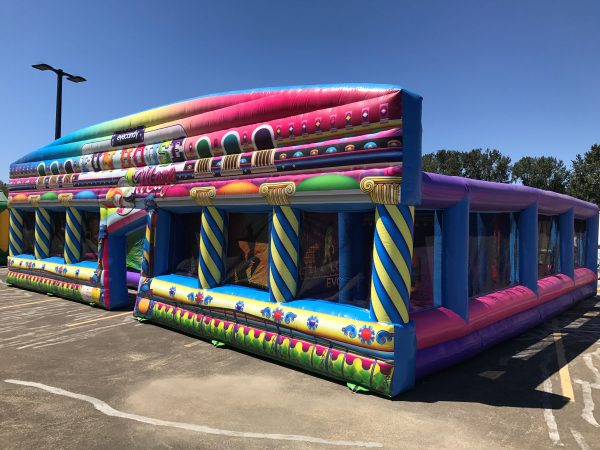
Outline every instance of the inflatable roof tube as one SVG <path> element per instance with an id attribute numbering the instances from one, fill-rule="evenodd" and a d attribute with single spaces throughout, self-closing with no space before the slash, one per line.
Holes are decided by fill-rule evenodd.
<path id="1" fill-rule="evenodd" d="M 564 195 L 529 187 L 503 183 L 495 183 L 423 172 L 423 200 L 422 207 L 435 208 L 445 208 L 454 204 L 463 197 L 465 191 L 469 192 L 472 210 L 483 211 L 518 211 L 529 207 L 536 202 L 540 203 L 539 213 L 550 215 L 561 214 L 573 208 L 575 216 L 588 219 L 598 214 L 597 208 L 593 204 Z"/>
<path id="2" fill-rule="evenodd" d="M 423 208 L 442 209 L 450 207 L 461 201 L 466 196 L 467 192 L 466 186 L 462 178 L 446 176 L 442 176 L 435 174 L 424 172 L 422 174 L 422 201 L 420 206 Z"/>
<path id="3" fill-rule="evenodd" d="M 79 157 L 72 157 L 54 161 L 50 160 L 19 164 L 12 164 L 10 185 L 16 185 L 28 180 L 36 181 L 39 176 L 52 175 L 51 167 L 59 169 L 60 175 L 71 173 L 94 173 L 92 168 L 85 164 L 85 160 L 92 157 L 87 155 Z M 299 150 L 319 146 L 335 145 L 339 146 L 359 144 L 359 150 L 363 144 L 370 140 L 400 139 L 402 135 L 402 130 L 397 128 L 392 128 L 382 131 L 329 140 L 317 143 L 309 143 L 280 147 L 277 151 Z M 210 140 L 207 135 L 190 137 L 183 139 L 176 139 L 172 141 L 165 141 L 170 143 L 171 157 L 175 157 L 172 147 L 179 140 L 179 148 L 184 148 L 186 161 L 169 163 L 169 165 L 178 164 L 182 167 L 187 162 L 200 159 L 196 153 L 196 147 L 201 140 L 207 140 L 207 150 L 211 147 Z M 135 157 L 135 146 L 104 153 L 110 154 L 115 169 L 120 169 L 123 158 L 127 158 L 128 162 Z M 106 163 L 106 158 L 102 157 L 102 165 Z M 159 161 L 144 161 L 148 163 L 159 163 Z M 204 157 L 211 157 L 211 152 L 207 155 L 203 152 Z M 137 166 L 134 161 L 130 161 L 131 166 Z M 386 147 L 385 142 L 380 147 Z M 235 131 L 229 133 L 240 134 Z M 245 153 L 246 157 L 252 153 Z M 248 145 L 242 145 L 245 149 Z M 239 142 L 239 135 L 237 141 Z"/>
<path id="4" fill-rule="evenodd" d="M 487 212 L 514 211 L 517 200 L 522 205 L 528 205 L 536 202 L 539 194 L 537 189 L 521 186 L 502 183 L 489 183 L 476 180 L 467 180 L 467 186 L 471 194 L 471 209 L 480 212 Z M 501 188 L 502 195 L 498 195 Z"/>
<path id="5" fill-rule="evenodd" d="M 250 123 L 228 128 L 221 122 L 215 120 L 216 125 L 209 127 L 190 122 L 172 123 L 163 124 L 162 128 L 182 127 L 185 132 L 167 136 L 177 138 L 196 135 L 200 138 L 206 136 L 213 142 L 218 142 L 218 148 L 222 148 L 222 139 L 225 135 L 247 128 L 249 133 L 263 127 L 270 127 L 278 130 L 278 134 L 274 137 L 274 142 L 268 143 L 267 148 L 276 147 L 277 141 L 288 140 L 293 137 L 298 143 L 313 141 L 316 132 L 334 132 L 343 136 L 364 134 L 365 130 L 362 126 L 362 119 L 360 114 L 349 114 L 351 124 L 347 121 L 348 115 L 343 110 L 348 109 L 352 111 L 367 110 L 374 110 L 369 121 L 374 130 L 383 130 L 392 128 L 398 125 L 391 121 L 388 125 L 380 120 L 379 107 L 382 101 L 389 107 L 386 113 L 390 119 L 401 119 L 401 108 L 398 101 L 394 102 L 394 95 L 341 106 L 332 116 L 331 110 L 319 110 L 297 115 L 265 121 L 256 121 L 256 117 L 249 115 Z M 104 140 L 85 142 L 81 143 L 80 148 L 74 148 L 73 144 L 65 144 L 52 149 L 48 148 L 37 150 L 16 161 L 13 165 L 29 162 L 75 157 L 97 151 L 109 140 L 108 135 Z M 308 122 L 308 134 L 304 134 L 301 124 L 306 118 L 312 118 Z M 322 118 L 322 124 L 319 129 L 314 129 L 315 118 Z M 110 151 L 120 150 L 129 146 L 128 145 L 116 148 L 112 146 Z M 143 139 L 145 144 L 152 144 L 149 140 Z M 329 116 L 334 120 L 324 120 Z M 255 149 L 263 149 L 258 147 L 255 142 Z M 146 130 L 150 133 L 159 131 Z M 348 124 L 353 128 L 348 130 Z M 288 127 L 293 123 L 294 127 Z"/>
<path id="6" fill-rule="evenodd" d="M 386 85 L 358 85 L 354 86 L 324 85 L 325 86 L 294 87 L 243 91 L 221 94 L 213 94 L 160 107 L 105 122 L 76 131 L 57 140 L 48 146 L 98 138 L 111 135 L 115 130 L 122 130 L 142 126 L 150 127 L 224 109 L 233 106 L 259 100 L 263 98 L 282 98 L 296 95 L 334 106 L 339 106 L 358 101 L 363 101 L 400 91 L 401 87 Z M 298 100 L 301 106 L 303 101 Z"/>
<path id="7" fill-rule="evenodd" d="M 251 104 L 244 108 L 245 101 L 226 106 L 225 108 L 233 107 L 237 112 L 231 113 L 231 117 L 226 114 L 219 114 L 220 110 L 205 112 L 193 115 L 181 115 L 177 110 L 181 109 L 185 110 L 185 106 L 181 104 L 169 105 L 86 128 L 70 134 L 45 147 L 30 153 L 17 161 L 17 163 L 46 159 L 40 155 L 44 154 L 46 158 L 51 159 L 79 155 L 78 151 L 84 144 L 99 140 L 109 139 L 115 131 L 123 130 L 143 126 L 149 129 L 174 125 L 182 125 L 187 135 L 205 133 L 201 131 L 195 132 L 194 130 L 223 122 L 238 120 L 233 126 L 245 126 L 244 117 L 248 118 L 256 116 L 258 109 Z M 281 115 L 276 115 L 277 109 L 292 108 L 290 116 L 298 115 L 318 110 L 326 110 L 332 107 L 340 107 L 364 102 L 366 104 L 377 99 L 400 97 L 401 88 L 374 88 L 338 89 L 332 87 L 321 89 L 309 89 L 305 91 L 296 91 L 288 92 L 284 90 L 274 91 L 264 99 L 270 109 L 273 118 L 281 120 Z M 192 117 L 205 114 L 212 115 L 206 122 L 197 121 L 193 122 Z M 305 101 L 287 102 L 287 95 L 305 97 Z M 400 104 L 399 100 L 389 105 L 391 110 Z M 202 103 L 202 98 L 195 101 Z M 311 103 L 316 107 L 310 108 Z M 321 108 L 317 105 L 326 105 Z"/>

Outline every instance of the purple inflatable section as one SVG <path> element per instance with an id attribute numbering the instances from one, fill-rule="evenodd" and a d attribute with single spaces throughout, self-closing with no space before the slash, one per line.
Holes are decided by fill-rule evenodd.
<path id="1" fill-rule="evenodd" d="M 490 211 L 498 212 L 509 211 L 517 211 L 526 208 L 534 203 L 538 203 L 539 213 L 551 215 L 564 213 L 573 208 L 575 216 L 588 219 L 598 212 L 593 204 L 561 194 L 520 185 L 480 181 L 466 178 L 427 173 L 423 172 L 423 186 L 421 207 L 438 209 L 450 207 L 468 196 L 471 209 L 481 212 Z"/>
<path id="2" fill-rule="evenodd" d="M 138 287 L 140 277 L 140 273 L 138 272 L 127 271 L 126 279 L 127 285 L 128 288 L 137 289 Z"/>
<path id="3" fill-rule="evenodd" d="M 547 319 L 557 315 L 570 307 L 577 301 L 595 294 L 596 284 L 592 283 L 578 288 L 553 300 L 543 303 L 536 307 L 517 314 L 462 337 L 430 347 L 418 351 L 416 357 L 416 377 L 419 378 L 467 359 L 488 348 L 502 341 L 518 335 L 542 322 Z"/>

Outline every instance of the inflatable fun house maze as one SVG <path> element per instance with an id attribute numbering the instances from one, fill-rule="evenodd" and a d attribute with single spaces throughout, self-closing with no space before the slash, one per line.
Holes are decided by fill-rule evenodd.
<path id="1" fill-rule="evenodd" d="M 135 317 L 270 358 L 391 397 L 412 387 L 415 379 L 473 355 L 560 312 L 579 300 L 596 293 L 598 207 L 564 195 L 511 184 L 499 184 L 421 172 L 421 98 L 397 86 L 349 84 L 248 90 L 207 96 L 150 110 L 76 131 L 20 158 L 10 168 L 9 284 L 108 308 L 130 307 L 128 289 L 136 290 Z"/>

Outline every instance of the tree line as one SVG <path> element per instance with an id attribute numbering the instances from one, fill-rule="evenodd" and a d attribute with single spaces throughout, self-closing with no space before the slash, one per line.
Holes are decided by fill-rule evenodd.
<path id="1" fill-rule="evenodd" d="M 473 149 L 469 151 L 443 150 L 423 155 L 423 171 L 504 183 L 520 183 L 524 185 L 570 195 L 600 205 L 600 144 L 594 144 L 583 155 L 577 154 L 570 168 L 566 166 L 564 161 L 551 156 L 545 156 L 537 157 L 525 156 L 513 164 L 510 157 L 502 154 L 498 149 Z"/>

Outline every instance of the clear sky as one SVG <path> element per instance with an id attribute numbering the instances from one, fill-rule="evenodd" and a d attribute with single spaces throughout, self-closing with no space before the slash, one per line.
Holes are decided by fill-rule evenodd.
<path id="1" fill-rule="evenodd" d="M 7 179 L 8 165 L 21 155 L 49 143 L 54 138 L 55 75 L 31 69 L 31 64 L 44 62 L 89 79 L 81 84 L 65 82 L 63 104 L 63 134 L 95 123 L 208 93 L 247 88 L 301 84 L 364 82 L 398 84 L 423 96 L 423 153 L 444 149 L 498 148 L 514 160 L 526 155 L 554 155 L 568 162 L 600 140 L 600 1 L 541 0 L 469 1 L 235 1 L 120 0 L 82 1 L 0 0 L 0 129 L 4 146 L 0 154 L 0 179 Z"/>

